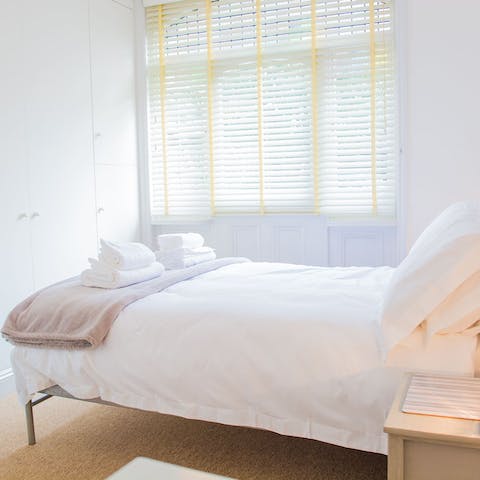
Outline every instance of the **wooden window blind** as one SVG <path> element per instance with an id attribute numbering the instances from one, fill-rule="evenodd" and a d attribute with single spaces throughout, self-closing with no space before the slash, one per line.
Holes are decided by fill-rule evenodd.
<path id="1" fill-rule="evenodd" d="M 397 112 L 394 59 L 393 0 L 182 0 L 146 8 L 149 147 L 152 216 L 155 222 L 165 217 L 206 216 L 221 214 L 319 213 L 334 216 L 394 217 L 396 200 Z"/>

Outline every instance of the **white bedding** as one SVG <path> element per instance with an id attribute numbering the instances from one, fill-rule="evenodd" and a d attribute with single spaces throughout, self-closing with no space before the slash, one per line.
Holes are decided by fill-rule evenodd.
<path id="1" fill-rule="evenodd" d="M 387 443 L 383 430 L 383 422 L 402 372 L 409 368 L 435 370 L 473 375 L 476 338 L 458 336 L 435 336 L 426 348 L 423 343 L 424 336 L 419 329 L 405 342 L 390 353 L 388 368 L 383 362 L 379 317 L 382 294 L 393 270 L 387 267 L 332 269 L 268 263 L 245 263 L 228 266 L 175 285 L 164 291 L 131 304 L 120 314 L 103 345 L 94 350 L 72 351 L 14 347 L 12 360 L 21 401 L 26 401 L 36 391 L 57 384 L 78 398 L 99 397 L 122 405 L 203 420 L 268 429 L 279 433 L 310 438 L 357 449 L 386 453 Z"/>

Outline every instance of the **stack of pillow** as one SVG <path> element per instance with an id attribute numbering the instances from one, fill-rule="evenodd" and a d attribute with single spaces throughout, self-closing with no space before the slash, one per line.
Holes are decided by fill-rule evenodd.
<path id="1" fill-rule="evenodd" d="M 414 244 L 408 255 L 395 271 L 388 286 L 384 300 L 381 319 L 385 347 L 387 352 L 413 332 L 420 325 L 424 325 L 428 338 L 436 334 L 451 334 L 476 335 L 480 329 L 480 202 L 460 202 L 448 207 L 422 234 Z"/>
<path id="2" fill-rule="evenodd" d="M 155 252 L 157 260 L 164 265 L 167 270 L 187 268 L 204 262 L 214 260 L 216 255 L 213 249 L 204 245 L 204 240 L 203 236 L 197 233 L 180 233 L 176 234 L 165 234 L 157 236 L 157 244 L 158 250 Z"/>
<path id="3" fill-rule="evenodd" d="M 82 272 L 81 277 L 81 281 L 84 286 L 106 288 L 117 288 L 127 286 L 154 278 L 162 275 L 165 270 L 164 266 L 156 260 L 154 252 L 146 246 L 140 243 L 123 243 L 108 241 L 101 239 L 101 247 L 98 259 L 89 258 L 90 268 Z"/>

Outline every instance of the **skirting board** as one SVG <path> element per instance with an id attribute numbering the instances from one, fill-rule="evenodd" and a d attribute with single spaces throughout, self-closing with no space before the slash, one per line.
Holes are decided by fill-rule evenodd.
<path id="1" fill-rule="evenodd" d="M 9 368 L 4 370 L 0 370 L 0 398 L 12 393 L 15 391 L 15 386 L 13 370 Z"/>

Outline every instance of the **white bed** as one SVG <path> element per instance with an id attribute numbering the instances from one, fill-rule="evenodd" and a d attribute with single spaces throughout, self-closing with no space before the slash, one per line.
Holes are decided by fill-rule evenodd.
<path id="1" fill-rule="evenodd" d="M 311 438 L 351 448 L 386 453 L 387 445 L 383 423 L 402 372 L 410 369 L 436 371 L 474 375 L 475 336 L 437 335 L 425 342 L 424 331 L 419 328 L 391 351 L 386 362 L 380 324 L 380 308 L 384 292 L 394 270 L 388 267 L 337 269 L 266 263 L 243 263 L 227 266 L 181 283 L 131 304 L 118 317 L 104 343 L 95 350 L 72 351 L 15 347 L 11 355 L 21 402 L 26 402 L 34 393 L 56 384 L 74 396 L 83 399 L 96 397 L 125 406 L 209 421 L 267 429 L 283 434 Z"/>

